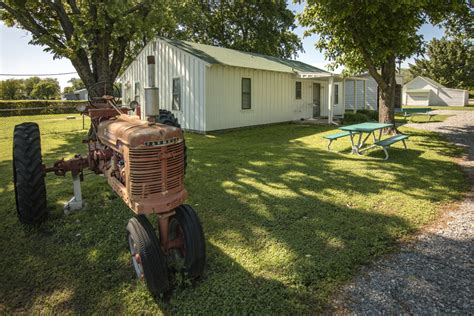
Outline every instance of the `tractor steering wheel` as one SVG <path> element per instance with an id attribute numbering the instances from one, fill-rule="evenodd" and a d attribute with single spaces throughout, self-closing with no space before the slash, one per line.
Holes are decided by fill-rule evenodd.
<path id="1" fill-rule="evenodd" d="M 87 88 L 88 94 L 88 102 L 92 107 L 96 107 L 96 103 L 108 103 L 109 101 L 115 105 L 119 102 L 120 98 L 120 89 L 114 84 L 110 82 L 105 81 L 101 81 L 94 84 Z"/>

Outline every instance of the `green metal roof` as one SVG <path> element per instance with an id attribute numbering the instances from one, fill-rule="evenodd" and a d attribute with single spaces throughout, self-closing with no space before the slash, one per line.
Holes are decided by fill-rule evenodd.
<path id="1" fill-rule="evenodd" d="M 299 61 L 285 59 L 253 53 L 244 52 L 231 49 L 196 43 L 186 41 L 174 40 L 159 37 L 159 39 L 188 53 L 201 59 L 210 64 L 216 64 L 247 68 L 273 71 L 290 73 L 299 72 L 312 72 L 325 73 L 330 74 L 328 72 Z"/>

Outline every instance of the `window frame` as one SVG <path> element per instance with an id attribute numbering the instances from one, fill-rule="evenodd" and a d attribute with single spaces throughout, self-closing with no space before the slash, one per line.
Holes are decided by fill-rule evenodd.
<path id="1" fill-rule="evenodd" d="M 181 111 L 181 102 L 182 96 L 181 81 L 181 77 L 176 77 L 172 78 L 172 90 L 171 97 L 172 95 L 171 102 L 172 100 L 171 109 L 174 111 Z M 176 94 L 175 91 L 175 81 L 178 81 L 178 91 Z M 175 96 L 177 96 L 177 108 L 175 105 Z"/>
<path id="2" fill-rule="evenodd" d="M 139 104 L 140 102 L 140 81 L 135 81 L 134 84 L 134 101 L 138 102 Z"/>
<path id="3" fill-rule="evenodd" d="M 251 110 L 252 108 L 252 83 L 251 78 L 246 77 L 242 77 L 241 80 L 241 110 Z M 249 86 L 249 91 L 247 92 L 244 91 L 244 83 L 247 79 L 249 83 L 248 88 Z M 244 95 L 248 96 L 248 107 L 246 107 L 247 105 L 244 106 Z"/>
<path id="4" fill-rule="evenodd" d="M 339 105 L 340 93 L 340 84 L 338 83 L 334 83 L 334 87 L 333 102 L 334 105 Z"/>
<path id="5" fill-rule="evenodd" d="M 300 81 L 296 81 L 295 84 L 295 99 L 297 100 L 301 100 L 302 98 L 302 82 Z M 299 85 L 299 90 L 298 88 Z"/>

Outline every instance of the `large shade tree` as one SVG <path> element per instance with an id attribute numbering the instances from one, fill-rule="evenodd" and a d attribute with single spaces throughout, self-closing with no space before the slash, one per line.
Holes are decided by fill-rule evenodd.
<path id="1" fill-rule="evenodd" d="M 272 56 L 288 58 L 294 57 L 302 48 L 301 41 L 293 31 L 296 26 L 294 13 L 288 9 L 285 1 L 231 1 L 211 0 L 207 1 L 181 0 L 174 3 L 174 12 L 179 26 L 176 36 L 180 38 L 206 44 L 230 48 L 248 52 L 259 53 Z"/>
<path id="2" fill-rule="evenodd" d="M 86 86 L 102 81 L 113 82 L 118 75 L 127 56 L 135 54 L 149 38 L 157 34 L 165 35 L 169 27 L 167 16 L 161 1 L 107 0 L 86 1 L 82 0 L 8 0 L 0 2 L 1 18 L 7 25 L 20 27 L 30 32 L 32 36 L 31 44 L 42 45 L 57 58 L 68 57 Z"/>
<path id="3" fill-rule="evenodd" d="M 282 57 L 293 56 L 301 47 L 298 38 L 290 31 L 294 26 L 294 16 L 283 1 L 274 2 L 218 1 L 206 1 L 128 0 L 43 0 L 6 0 L 0 2 L 1 19 L 8 25 L 23 28 L 32 34 L 31 44 L 42 45 L 57 58 L 69 58 L 84 84 L 88 87 L 99 81 L 113 82 L 122 70 L 148 41 L 158 36 L 191 40 Z"/>
<path id="4" fill-rule="evenodd" d="M 319 37 L 315 47 L 325 51 L 326 56 L 332 61 L 331 67 L 344 66 L 344 74 L 356 74 L 368 70 L 379 86 L 379 122 L 394 122 L 394 108 L 396 79 L 396 59 L 404 59 L 423 52 L 423 37 L 417 32 L 424 23 L 430 22 L 435 24 L 448 21 L 456 25 L 460 17 L 469 18 L 470 6 L 469 2 L 457 1 L 401 0 L 396 1 L 388 0 L 356 1 L 348 0 L 307 0 L 307 4 L 299 18 L 301 23 L 308 27 L 307 34 L 318 33 Z"/>

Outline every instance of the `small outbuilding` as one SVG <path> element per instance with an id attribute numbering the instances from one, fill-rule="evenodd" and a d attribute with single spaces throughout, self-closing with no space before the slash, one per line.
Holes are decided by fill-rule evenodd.
<path id="1" fill-rule="evenodd" d="M 148 73 L 152 76 L 159 90 L 158 95 L 159 108 L 172 111 L 178 119 L 182 127 L 188 130 L 204 133 L 210 131 L 320 117 L 326 118 L 331 123 L 334 116 L 342 116 L 345 110 L 344 101 L 344 79 L 337 75 L 320 69 L 302 62 L 184 41 L 172 40 L 159 37 L 149 43 L 145 47 L 119 78 L 122 86 L 122 95 L 124 104 L 134 100 L 140 104 L 142 118 L 146 117 L 145 90 L 149 82 Z M 155 60 L 156 64 L 149 71 L 148 60 Z"/>
<path id="2" fill-rule="evenodd" d="M 426 106 L 464 106 L 468 105 L 468 99 L 469 95 L 467 90 L 448 88 L 440 84 L 429 78 L 421 76 L 420 75 L 403 86 L 403 105 Z"/>

